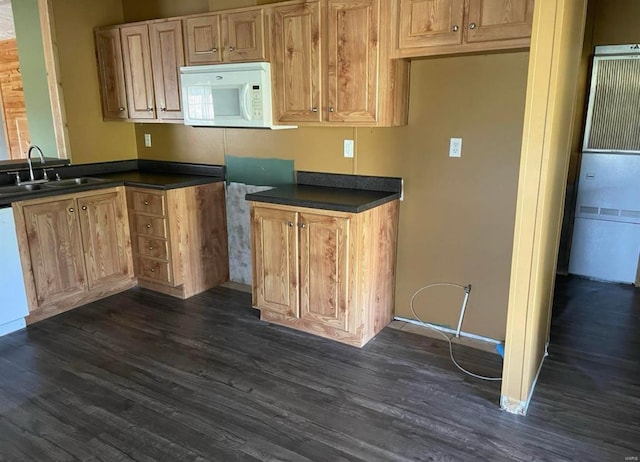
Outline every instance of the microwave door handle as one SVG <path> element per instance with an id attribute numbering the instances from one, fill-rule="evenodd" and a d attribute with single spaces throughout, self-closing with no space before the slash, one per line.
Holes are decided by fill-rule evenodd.
<path id="1" fill-rule="evenodd" d="M 251 114 L 249 109 L 251 106 L 251 102 L 249 93 L 250 85 L 246 83 L 243 87 L 242 96 L 242 100 L 241 109 L 246 120 L 252 120 Z"/>

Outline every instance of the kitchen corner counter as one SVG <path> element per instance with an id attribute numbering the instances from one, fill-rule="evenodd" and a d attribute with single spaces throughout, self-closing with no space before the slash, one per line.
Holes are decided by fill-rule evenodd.
<path id="1" fill-rule="evenodd" d="M 319 209 L 358 213 L 399 198 L 401 193 L 396 192 L 374 191 L 299 184 L 291 185 L 280 186 L 270 190 L 247 194 L 245 199 L 252 201 L 304 207 Z"/>
<path id="2" fill-rule="evenodd" d="M 311 172 L 297 172 L 297 184 L 277 186 L 273 189 L 248 194 L 245 196 L 246 200 L 260 202 L 346 212 L 359 213 L 400 198 L 402 189 L 402 180 L 398 178 L 335 174 Z"/>
<path id="3" fill-rule="evenodd" d="M 197 175 L 174 173 L 162 173 L 134 171 L 132 172 L 123 172 L 100 175 L 95 176 L 100 178 L 111 184 L 123 184 L 127 186 L 133 186 L 164 190 L 187 187 L 224 181 L 224 177 L 218 177 Z"/>

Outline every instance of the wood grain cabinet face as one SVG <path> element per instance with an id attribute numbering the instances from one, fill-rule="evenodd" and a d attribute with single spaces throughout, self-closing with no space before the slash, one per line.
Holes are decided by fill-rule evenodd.
<path id="1" fill-rule="evenodd" d="M 124 68 L 129 113 L 129 117 L 135 119 L 154 119 L 155 115 L 152 68 L 151 63 L 151 52 L 148 27 L 145 23 L 141 25 L 125 26 L 120 27 Z"/>
<path id="2" fill-rule="evenodd" d="M 325 106 L 322 102 L 322 60 L 320 37 L 321 11 L 319 2 L 305 2 L 305 3 L 279 7 L 273 9 L 273 56 L 272 77 L 274 85 L 274 104 L 275 118 L 280 122 L 298 122 L 302 121 L 321 122 Z"/>
<path id="3" fill-rule="evenodd" d="M 179 120 L 183 119 L 179 73 L 179 67 L 184 66 L 185 62 L 182 33 L 182 22 L 178 20 L 149 24 L 152 69 L 157 118 L 161 120 Z"/>
<path id="4" fill-rule="evenodd" d="M 529 47 L 533 15 L 534 0 L 401 0 L 396 8 L 397 48 L 395 56 L 401 58 L 440 55 L 454 53 L 477 52 Z"/>
<path id="5" fill-rule="evenodd" d="M 464 27 L 463 21 L 464 11 L 464 0 L 399 0 L 399 48 L 430 46 L 455 45 L 462 43 Z"/>
<path id="6" fill-rule="evenodd" d="M 251 202 L 253 281 L 252 300 L 262 319 L 356 346 L 362 346 L 393 319 L 398 210 L 398 201 L 393 201 L 360 213 L 351 213 L 255 202 Z"/>
<path id="7" fill-rule="evenodd" d="M 395 126 L 407 124 L 408 61 L 390 60 L 392 29 L 387 23 L 391 13 L 391 2 L 376 0 L 322 0 L 293 3 L 272 7 L 272 70 L 274 85 L 274 108 L 276 120 L 282 123 L 296 123 L 312 125 L 360 126 Z"/>
<path id="8" fill-rule="evenodd" d="M 256 208 L 252 210 L 252 229 L 254 233 L 254 275 L 257 300 L 257 305 L 265 309 L 273 311 L 289 317 L 299 317 L 298 285 L 298 229 L 297 216 L 295 212 L 270 209 Z"/>
<path id="9" fill-rule="evenodd" d="M 265 30 L 265 16 L 263 8 L 256 8 L 250 10 L 225 14 L 209 14 L 185 18 L 185 38 L 187 62 L 189 65 L 260 61 L 266 60 L 266 46 L 264 38 Z"/>
<path id="10" fill-rule="evenodd" d="M 22 263 L 30 309 L 29 322 L 45 318 L 74 307 L 129 288 L 134 284 L 128 221 L 123 188 L 105 190 L 66 195 L 61 198 L 36 199 L 14 203 L 14 215 L 16 219 Z"/>
<path id="11" fill-rule="evenodd" d="M 335 217 L 328 215 L 301 213 L 299 219 L 300 227 L 300 316 L 337 329 L 348 330 L 348 304 L 349 286 L 348 282 L 349 254 L 349 218 Z"/>
<path id="12" fill-rule="evenodd" d="M 222 45 L 221 34 L 220 15 L 216 14 L 185 18 L 185 33 L 186 61 L 188 65 L 218 64 L 222 62 Z"/>
<path id="13" fill-rule="evenodd" d="M 110 29 L 102 29 L 96 30 L 95 35 L 99 74 L 101 85 L 101 97 L 104 119 L 127 119 L 129 116 L 127 108 L 127 100 L 120 33 L 119 28 L 112 28 Z"/>

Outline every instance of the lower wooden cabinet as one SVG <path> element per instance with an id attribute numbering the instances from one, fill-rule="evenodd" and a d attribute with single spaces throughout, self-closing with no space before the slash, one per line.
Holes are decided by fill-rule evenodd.
<path id="1" fill-rule="evenodd" d="M 218 183 L 168 190 L 127 187 L 127 197 L 135 272 L 140 286 L 184 299 L 227 281 L 229 276 L 224 183 Z"/>
<path id="2" fill-rule="evenodd" d="M 392 320 L 394 309 L 394 297 L 398 212 L 398 201 L 393 201 L 360 213 L 351 213 L 251 202 L 253 277 L 253 305 L 261 311 L 261 319 L 305 331 L 359 347 L 364 345 Z"/>
<path id="3" fill-rule="evenodd" d="M 61 312 L 134 286 L 132 260 L 124 188 L 119 187 L 80 193 L 16 202 L 13 207 L 30 312 L 28 319 L 29 323 L 52 316 Z"/>

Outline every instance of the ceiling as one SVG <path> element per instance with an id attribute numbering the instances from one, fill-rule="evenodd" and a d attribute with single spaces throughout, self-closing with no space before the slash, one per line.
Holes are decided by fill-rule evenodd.
<path id="1" fill-rule="evenodd" d="M 0 40 L 3 40 L 15 37 L 15 31 L 13 22 L 13 18 L 11 4 L 11 0 L 0 0 Z"/>

